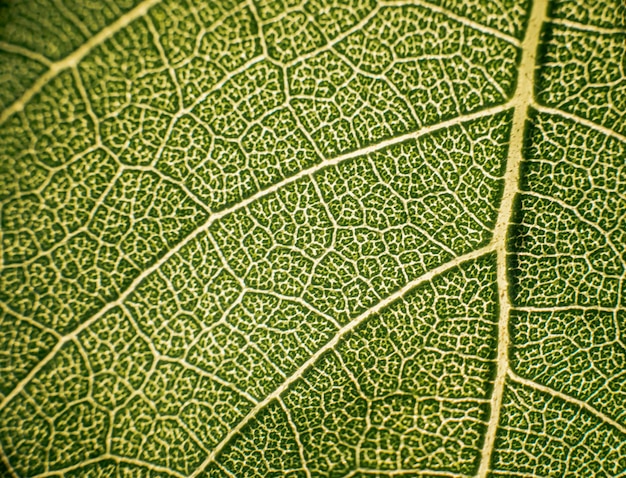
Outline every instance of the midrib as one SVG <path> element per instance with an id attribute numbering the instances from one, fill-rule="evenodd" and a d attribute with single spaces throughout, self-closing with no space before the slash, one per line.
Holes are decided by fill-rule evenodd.
<path id="1" fill-rule="evenodd" d="M 510 341 L 508 330 L 511 306 L 509 292 L 506 244 L 507 234 L 513 211 L 514 202 L 517 195 L 524 143 L 524 132 L 528 109 L 533 100 L 536 58 L 542 27 L 547 17 L 547 0 L 533 0 L 528 26 L 522 46 L 522 58 L 518 73 L 516 92 L 511 102 L 515 108 L 513 117 L 507 162 L 507 167 L 504 178 L 504 190 L 493 239 L 497 256 L 497 279 L 499 295 L 499 305 L 497 371 L 490 404 L 491 412 L 482 450 L 478 478 L 485 478 L 488 474 L 498 426 L 506 377 L 509 369 L 508 352 Z"/>

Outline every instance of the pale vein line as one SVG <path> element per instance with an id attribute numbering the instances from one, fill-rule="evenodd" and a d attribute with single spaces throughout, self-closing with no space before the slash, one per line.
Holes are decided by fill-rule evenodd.
<path id="1" fill-rule="evenodd" d="M 31 318 L 21 314 L 19 312 L 15 311 L 9 306 L 1 301 L 0 303 L 0 309 L 4 314 L 11 315 L 21 321 L 25 322 L 43 332 L 51 335 L 58 340 L 62 337 L 57 331 L 42 324 Z"/>
<path id="2" fill-rule="evenodd" d="M 92 122 L 95 130 L 96 142 L 96 146 L 102 146 L 107 153 L 111 153 L 102 143 L 102 139 L 100 129 L 100 120 L 94 111 L 92 103 L 82 78 L 78 69 L 76 68 L 72 68 L 71 72 L 75 81 L 77 90 L 84 103 L 86 111 Z M 117 159 L 114 155 L 110 155 L 115 159 Z"/>
<path id="3" fill-rule="evenodd" d="M 92 34 L 92 33 L 80 19 L 63 3 L 63 0 L 52 0 L 52 2 L 61 15 L 67 20 L 72 23 L 74 27 L 78 29 L 85 38 L 89 38 Z"/>
<path id="4" fill-rule="evenodd" d="M 585 119 L 575 114 L 563 111 L 563 110 L 542 105 L 532 101 L 532 108 L 544 114 L 548 114 L 562 117 L 583 125 L 589 128 L 614 138 L 626 144 L 626 136 L 606 127 L 587 119 Z"/>
<path id="5" fill-rule="evenodd" d="M 32 97 L 41 91 L 49 82 L 63 71 L 67 69 L 75 66 L 96 47 L 104 42 L 133 21 L 145 15 L 150 8 L 159 3 L 162 0 L 145 0 L 136 7 L 120 17 L 115 21 L 90 38 L 82 45 L 72 53 L 60 60 L 49 65 L 49 70 L 41 76 L 23 93 L 21 97 L 0 113 L 0 124 L 2 124 L 12 115 L 17 112 L 22 110 Z"/>
<path id="6" fill-rule="evenodd" d="M 443 15 L 448 18 L 487 35 L 493 36 L 519 47 L 521 42 L 517 39 L 498 30 L 483 24 L 474 21 L 466 17 L 458 15 L 447 9 L 425 1 L 419 0 L 410 0 L 388 1 L 381 2 L 381 6 L 395 7 L 400 6 L 418 6 Z"/>
<path id="7" fill-rule="evenodd" d="M 288 302 L 296 303 L 298 304 L 310 312 L 317 315 L 333 325 L 338 331 L 341 327 L 335 318 L 325 313 L 312 305 L 308 304 L 302 297 L 285 295 L 271 290 L 263 290 L 245 285 L 245 289 L 246 293 L 252 293 L 260 295 L 271 295 L 283 301 Z"/>
<path id="8" fill-rule="evenodd" d="M 523 472 L 512 471 L 508 470 L 504 471 L 494 470 L 494 476 L 504 476 L 507 478 L 513 477 L 530 478 L 550 478 L 545 475 L 537 475 L 533 473 Z M 500 474 L 505 472 L 505 475 Z"/>
<path id="9" fill-rule="evenodd" d="M 254 405 L 259 401 L 247 392 L 237 387 L 236 384 L 230 382 L 214 374 L 209 372 L 202 368 L 191 363 L 184 358 L 177 358 L 164 355 L 159 353 L 159 354 L 155 356 L 157 361 L 164 363 L 177 364 L 184 368 L 192 371 L 203 378 L 207 378 L 220 385 L 229 389 L 247 400 Z"/>
<path id="10" fill-rule="evenodd" d="M 88 218 L 76 229 L 68 233 L 48 248 L 50 249 L 42 250 L 40 246 L 36 254 L 17 263 L 7 264 L 1 264 L 5 270 L 27 267 L 42 258 L 53 254 L 60 249 L 68 244 L 75 238 L 82 234 L 86 234 L 89 238 L 98 240 L 98 237 L 89 230 L 89 225 L 93 220 L 100 206 L 108 207 L 104 201 L 108 197 L 109 193 L 117 183 L 125 170 L 118 167 L 105 189 L 95 200 L 94 206 L 89 212 Z"/>
<path id="11" fill-rule="evenodd" d="M 233 473 L 224 466 L 220 464 L 217 464 L 217 467 L 224 473 L 229 477 L 234 478 L 238 478 Z"/>
<path id="12" fill-rule="evenodd" d="M 34 478 L 43 478 L 56 475 L 63 475 L 71 471 L 93 464 L 97 464 L 107 460 L 115 461 L 118 464 L 128 464 L 149 469 L 147 470 L 165 473 L 178 478 L 185 478 L 184 475 L 174 470 L 158 465 L 138 459 L 124 457 L 113 454 L 104 454 L 96 458 L 88 459 L 67 467 L 38 474 L 31 477 Z"/>
<path id="13" fill-rule="evenodd" d="M 194 109 L 199 105 L 203 103 L 209 95 L 218 90 L 238 75 L 248 70 L 257 63 L 258 63 L 267 59 L 261 55 L 252 58 L 238 67 L 231 71 L 226 73 L 221 79 L 198 96 L 189 107 L 182 108 L 172 116 L 172 122 L 186 114 L 192 114 Z M 203 120 L 197 119 L 196 121 L 204 125 L 206 124 Z"/>
<path id="14" fill-rule="evenodd" d="M 21 46 L 12 44 L 4 41 L 0 41 L 0 50 L 10 53 L 12 53 L 20 55 L 49 67 L 53 62 L 42 54 L 35 52 Z"/>
<path id="15" fill-rule="evenodd" d="M 278 402 L 286 416 L 289 427 L 291 428 L 294 434 L 294 438 L 298 447 L 298 451 L 304 472 L 306 474 L 307 478 L 311 478 L 311 473 L 307 466 L 307 465 L 304 453 L 304 447 L 301 441 L 299 432 L 291 416 L 290 411 L 284 402 L 281 397 L 276 397 Z"/>
<path id="16" fill-rule="evenodd" d="M 340 52 L 337 48 L 333 48 L 332 53 L 350 67 L 352 71 L 364 77 L 376 79 L 384 83 L 389 88 L 399 101 L 407 108 L 409 115 L 415 124 L 420 124 L 419 116 L 416 112 L 413 103 L 409 100 L 407 96 L 402 94 L 398 89 L 395 83 L 394 83 L 386 76 L 386 72 L 379 73 L 377 74 L 363 70 L 358 64 L 358 60 L 354 61 L 347 56 Z M 502 95 L 503 98 L 506 98 L 506 95 Z"/>
<path id="17" fill-rule="evenodd" d="M 626 28 L 610 28 L 593 25 L 584 24 L 577 22 L 565 19 L 550 18 L 549 21 L 555 25 L 564 26 L 568 28 L 599 34 L 608 35 L 622 34 L 622 35 L 626 34 Z"/>
<path id="18" fill-rule="evenodd" d="M 576 311 L 585 312 L 589 311 L 596 312 L 604 312 L 615 313 L 622 310 L 620 307 L 588 306 L 570 305 L 572 306 L 522 306 L 514 307 L 514 311 L 529 312 L 535 312 L 539 313 L 544 312 L 572 312 Z"/>
<path id="19" fill-rule="evenodd" d="M 174 185 L 184 192 L 191 202 L 192 202 L 206 214 L 210 214 L 210 210 L 200 197 L 190 190 L 184 182 L 169 176 L 154 166 L 132 165 L 133 166 L 122 165 L 121 169 L 122 173 L 126 171 L 136 171 L 155 174 L 158 178 L 158 180 L 164 183 L 169 183 Z M 105 198 L 105 195 L 100 197 Z"/>
<path id="20" fill-rule="evenodd" d="M 455 256 L 455 252 L 443 242 L 438 240 L 426 230 L 425 230 L 417 224 L 411 224 L 417 231 L 428 239 L 432 243 L 453 257 Z M 407 204 L 407 200 L 399 194 L 397 190 L 392 187 L 390 187 L 391 192 L 402 204 L 407 217 L 410 217 Z M 377 179 L 382 183 L 384 183 L 379 170 L 375 163 L 370 159 L 369 164 Z M 455 192 L 446 187 L 446 189 L 453 197 L 456 201 L 457 197 Z M 431 169 L 444 184 L 445 180 L 440 176 L 436 170 Z M 483 224 L 476 220 L 479 225 L 487 229 Z M 461 202 L 460 207 L 464 206 Z M 470 217 L 474 218 L 473 213 Z"/>
<path id="21" fill-rule="evenodd" d="M 477 476 L 483 478 L 488 476 L 499 421 L 506 376 L 509 366 L 508 350 L 510 341 L 508 326 L 511 307 L 509 291 L 506 243 L 508 229 L 513 212 L 514 201 L 518 192 L 520 169 L 524 145 L 524 132 L 528 109 L 533 97 L 536 59 L 540 36 L 547 9 L 547 0 L 535 0 L 532 5 L 528 26 L 522 46 L 522 59 L 519 68 L 516 92 L 512 100 L 515 106 L 510 138 L 502 201 L 494 233 L 493 240 L 496 245 L 497 259 L 497 279 L 499 295 L 499 306 L 497 361 L 497 370 L 491 400 L 489 422 L 481 454 L 480 465 Z"/>
<path id="22" fill-rule="evenodd" d="M 285 62 L 284 67 L 288 68 L 299 63 L 303 62 L 320 54 L 332 50 L 334 46 L 342 41 L 354 33 L 363 29 L 380 11 L 380 5 L 376 5 L 373 9 L 358 22 L 335 37 L 327 43 L 322 46 L 302 55 L 298 56 L 291 61 Z"/>
<path id="23" fill-rule="evenodd" d="M 0 443 L 0 459 L 5 466 L 11 477 L 15 478 L 19 478 L 19 476 L 12 466 L 5 451 L 3 450 L 2 443 Z"/>
<path id="24" fill-rule="evenodd" d="M 334 349 L 342 338 L 353 330 L 365 320 L 383 309 L 393 302 L 399 299 L 419 285 L 432 280 L 436 276 L 441 274 L 468 261 L 476 259 L 494 250 L 495 246 L 491 244 L 458 257 L 428 272 L 408 283 L 403 287 L 378 303 L 376 305 L 355 318 L 339 330 L 333 338 L 317 351 L 277 388 L 260 402 L 234 427 L 228 433 L 214 449 L 202 465 L 191 474 L 190 478 L 198 476 L 209 464 L 213 462 L 222 450 L 240 430 L 273 400 L 277 398 L 295 382 L 300 379 L 309 368 L 325 353 Z"/>
<path id="25" fill-rule="evenodd" d="M 375 474 L 375 476 L 401 477 L 405 475 L 418 476 L 439 476 L 449 478 L 469 478 L 470 475 L 461 474 L 453 472 L 447 471 L 427 469 L 416 469 L 394 470 L 385 471 L 363 468 L 359 468 L 346 477 L 347 478 L 353 476 L 358 473 L 362 473 Z"/>
<path id="26" fill-rule="evenodd" d="M 55 346 L 24 378 L 0 403 L 0 410 L 4 409 L 7 405 L 23 388 L 58 352 L 64 344 L 72 340 L 101 317 L 111 310 L 124 302 L 143 280 L 159 268 L 188 244 L 204 233 L 208 231 L 214 222 L 234 212 L 247 206 L 261 198 L 275 192 L 279 189 L 304 177 L 311 176 L 322 169 L 332 165 L 336 165 L 344 161 L 370 153 L 413 139 L 465 122 L 497 114 L 510 108 L 510 102 L 492 108 L 456 118 L 431 126 L 423 128 L 421 130 L 385 140 L 362 149 L 350 152 L 301 171 L 295 175 L 285 179 L 264 190 L 260 191 L 235 205 L 214 214 L 179 243 L 168 251 L 150 267 L 146 269 L 133 280 L 128 288 L 118 296 L 116 300 L 109 303 L 71 332 L 63 337 Z"/>
<path id="27" fill-rule="evenodd" d="M 509 370 L 508 373 L 509 378 L 515 382 L 540 391 L 554 397 L 557 397 L 569 403 L 577 406 L 585 410 L 601 420 L 605 423 L 613 427 L 626 436 L 626 427 L 587 403 L 570 395 L 566 394 L 555 389 L 538 383 L 532 380 L 520 376 L 511 370 Z"/>
<path id="28" fill-rule="evenodd" d="M 267 44 L 263 30 L 264 23 L 262 21 L 257 8 L 254 2 L 250 0 L 247 0 L 245 3 L 258 27 L 258 33 L 259 41 L 261 45 L 263 56 L 271 60 L 268 50 Z"/>
<path id="29" fill-rule="evenodd" d="M 580 212 L 576 206 L 567 203 L 563 200 L 544 194 L 529 190 L 523 190 L 519 192 L 525 196 L 529 196 L 538 199 L 550 202 L 553 205 L 557 205 L 567 212 L 575 216 L 577 220 L 593 229 L 596 232 L 604 239 L 606 244 L 613 252 L 622 265 L 626 266 L 626 262 L 623 260 L 619 251 L 619 246 L 613 243 L 609 235 L 609 233 L 620 226 L 616 226 L 610 230 L 604 230 L 599 224 L 595 223 L 588 219 Z M 546 253 L 541 255 L 546 258 Z M 558 255 L 562 255 L 559 251 Z"/>

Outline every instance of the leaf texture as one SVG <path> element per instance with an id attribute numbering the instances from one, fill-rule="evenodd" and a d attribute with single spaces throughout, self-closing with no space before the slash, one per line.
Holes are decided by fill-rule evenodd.
<path id="1" fill-rule="evenodd" d="M 471 477 L 626 476 L 626 8 L 620 0 L 481 1 L 441 0 L 130 1 L 30 0 L 0 4 L 0 457 L 0 475 L 10 477 Z"/>

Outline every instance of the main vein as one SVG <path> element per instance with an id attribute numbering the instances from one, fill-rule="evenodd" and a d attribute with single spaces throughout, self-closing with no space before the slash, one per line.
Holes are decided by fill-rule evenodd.
<path id="1" fill-rule="evenodd" d="M 512 101 L 515 108 L 510 138 L 503 196 L 493 238 L 497 255 L 497 279 L 499 294 L 499 305 L 497 371 L 490 404 L 490 417 L 482 451 L 478 477 L 485 478 L 488 474 L 498 426 L 506 377 L 509 369 L 508 351 L 510 342 L 508 327 L 511 307 L 509 289 L 506 243 L 509 226 L 517 193 L 524 145 L 524 133 L 528 109 L 532 102 L 534 90 L 536 59 L 542 27 L 546 19 L 547 9 L 547 0 L 533 0 L 528 26 L 522 46 L 522 57 L 518 72 L 516 91 Z"/>

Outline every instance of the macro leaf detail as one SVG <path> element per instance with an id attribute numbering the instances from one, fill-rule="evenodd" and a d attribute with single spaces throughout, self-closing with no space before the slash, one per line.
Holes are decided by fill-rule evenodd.
<path id="1" fill-rule="evenodd" d="M 463 1 L 459 0 L 107 0 L 98 5 L 80 0 L 31 0 L 0 4 L 0 475 L 10 477 L 375 477 L 422 476 L 479 477 L 626 476 L 626 5 L 620 0 Z"/>

